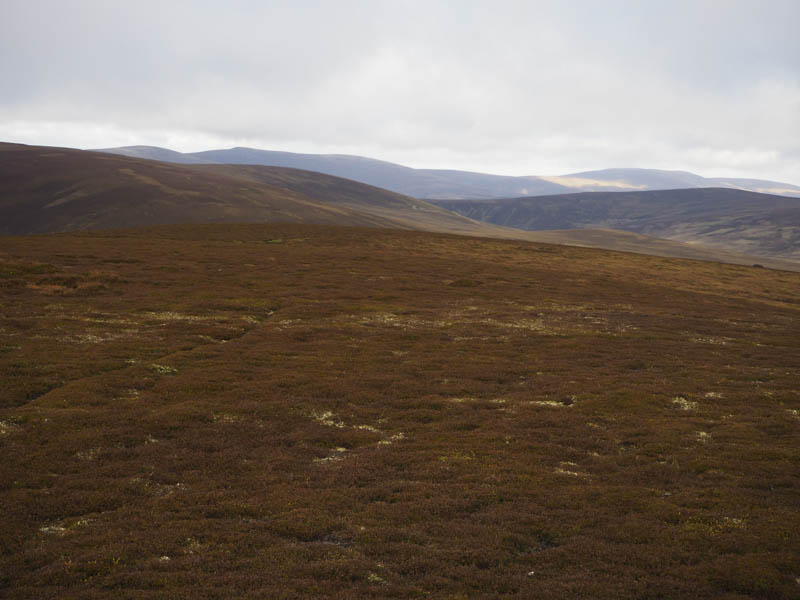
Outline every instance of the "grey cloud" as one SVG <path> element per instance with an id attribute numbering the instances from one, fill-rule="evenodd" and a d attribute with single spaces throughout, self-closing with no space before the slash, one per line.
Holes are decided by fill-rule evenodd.
<path id="1" fill-rule="evenodd" d="M 176 142 L 183 151 L 238 144 L 289 150 L 353 152 L 420 166 L 480 169 L 512 174 L 558 173 L 615 166 L 691 169 L 707 176 L 751 176 L 800 182 L 797 157 L 800 135 L 800 6 L 796 1 L 590 2 L 260 2 L 208 2 L 32 1 L 4 0 L 0 8 L 0 138 L 18 141 L 83 146 Z"/>

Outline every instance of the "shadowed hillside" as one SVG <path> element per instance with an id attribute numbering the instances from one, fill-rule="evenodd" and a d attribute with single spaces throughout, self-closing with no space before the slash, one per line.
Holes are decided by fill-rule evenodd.
<path id="1" fill-rule="evenodd" d="M 530 230 L 606 228 L 623 230 L 690 243 L 699 243 L 735 252 L 800 261 L 800 199 L 728 189 L 697 189 L 633 192 L 599 192 L 537 197 L 474 201 L 436 201 L 439 205 L 472 218 L 500 225 Z"/>
<path id="2" fill-rule="evenodd" d="M 800 274 L 541 244 L 415 232 L 326 226 L 255 224 L 172 227 L 0 239 L 0 596 L 9 600 L 71 598 L 568 598 L 795 599 L 798 592 L 800 449 Z"/>
<path id="3" fill-rule="evenodd" d="M 300 171 L 272 169 L 261 177 L 256 174 L 257 168 L 235 168 L 193 169 L 188 166 L 69 149 L 0 144 L 0 234 L 38 233 L 173 223 L 243 222 L 257 221 L 320 223 L 456 230 L 461 228 L 479 231 L 488 227 L 421 201 L 347 180 Z"/>

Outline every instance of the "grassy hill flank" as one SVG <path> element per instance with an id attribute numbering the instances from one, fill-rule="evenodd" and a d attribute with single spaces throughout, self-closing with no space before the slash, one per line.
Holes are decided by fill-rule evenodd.
<path id="1" fill-rule="evenodd" d="M 697 243 L 728 251 L 800 262 L 800 199 L 733 189 L 714 188 L 625 192 L 599 192 L 491 200 L 437 201 L 439 205 L 469 217 L 498 225 L 530 230 L 552 230 L 594 228 L 609 228 L 690 243 Z"/>
<path id="2" fill-rule="evenodd" d="M 491 231 L 492 226 L 480 224 L 422 201 L 340 178 L 297 170 L 263 167 L 195 167 L 72 149 L 0 144 L 0 235 L 85 230 L 181 223 L 248 222 L 289 222 L 453 230 Z"/>

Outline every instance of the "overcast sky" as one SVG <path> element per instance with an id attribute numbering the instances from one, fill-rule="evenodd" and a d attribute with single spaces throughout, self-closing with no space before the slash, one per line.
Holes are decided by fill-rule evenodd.
<path id="1" fill-rule="evenodd" d="M 609 167 L 642 167 L 689 170 L 705 176 L 758 177 L 800 184 L 800 0 L 501 1 L 295 1 L 0 0 L 0 140 L 85 148 L 143 144 L 193 151 L 237 145 L 288 151 L 360 154 L 417 167 L 456 168 L 514 175 L 551 175 Z"/>

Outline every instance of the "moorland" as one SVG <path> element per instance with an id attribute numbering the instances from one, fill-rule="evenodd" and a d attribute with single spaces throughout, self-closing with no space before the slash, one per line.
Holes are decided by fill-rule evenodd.
<path id="1" fill-rule="evenodd" d="M 800 593 L 800 447 L 800 273 L 539 243 L 391 229 L 270 223 L 166 226 L 0 238 L 0 596 L 7 598 L 662 598 L 797 598 Z"/>

